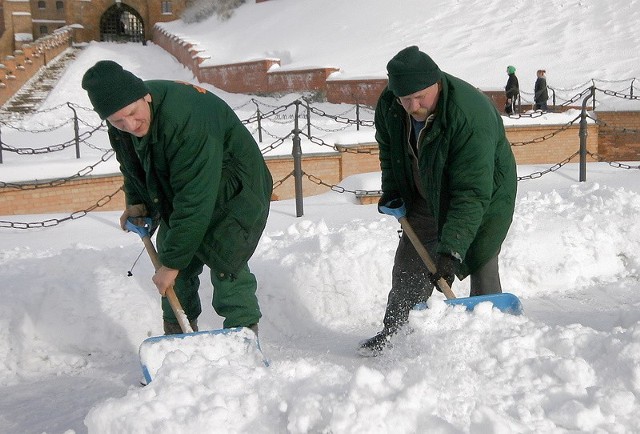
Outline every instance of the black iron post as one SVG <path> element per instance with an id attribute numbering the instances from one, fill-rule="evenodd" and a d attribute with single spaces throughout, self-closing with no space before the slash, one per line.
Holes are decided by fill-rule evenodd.
<path id="1" fill-rule="evenodd" d="M 257 120 L 258 128 L 259 143 L 262 143 L 262 135 L 261 120 L 262 118 L 258 103 L 254 100 L 251 101 L 256 105 Z"/>
<path id="2" fill-rule="evenodd" d="M 78 119 L 76 111 L 71 104 L 72 103 L 67 102 L 68 107 L 73 111 L 74 115 L 74 132 L 75 136 L 76 158 L 80 160 L 80 151 L 79 130 L 79 126 Z"/>
<path id="3" fill-rule="evenodd" d="M 309 100 L 305 99 L 305 103 L 307 119 L 306 125 L 307 123 L 307 134 L 310 138 L 311 136 L 311 131 L 310 112 L 310 107 Z"/>
<path id="4" fill-rule="evenodd" d="M 301 142 L 298 116 L 299 112 L 300 100 L 295 100 L 295 113 L 293 135 L 293 147 L 292 154 L 294 162 L 294 175 L 295 187 L 296 209 L 296 217 L 301 217 L 303 214 L 303 202 L 302 179 L 303 174 L 301 161 L 302 157 Z"/>
<path id="5" fill-rule="evenodd" d="M 579 156 L 580 154 L 579 175 L 579 182 L 586 182 L 586 167 L 587 145 L 587 138 L 588 134 L 587 123 L 587 116 L 586 105 L 589 99 L 592 98 L 595 100 L 595 88 L 593 85 L 590 89 L 590 94 L 583 99 L 580 120 L 580 128 L 579 132 L 580 144 Z"/>

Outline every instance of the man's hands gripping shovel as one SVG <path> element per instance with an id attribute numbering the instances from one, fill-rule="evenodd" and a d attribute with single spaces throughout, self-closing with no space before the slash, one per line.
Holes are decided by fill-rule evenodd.
<path id="1" fill-rule="evenodd" d="M 450 274 L 438 273 L 439 270 L 426 249 L 409 223 L 406 217 L 406 208 L 402 199 L 398 198 L 385 203 L 387 204 L 379 206 L 379 210 L 383 213 L 394 217 L 398 219 L 404 232 L 409 238 L 417 252 L 427 267 L 430 274 L 429 278 L 439 291 L 443 293 L 447 299 L 456 299 L 455 295 L 451 289 L 451 284 L 453 280 L 453 274 L 449 268 L 446 272 Z"/>
<path id="2" fill-rule="evenodd" d="M 142 240 L 148 253 L 156 273 L 153 277 L 153 281 L 156 285 L 161 295 L 167 297 L 169 302 L 183 333 L 193 333 L 193 330 L 185 313 L 176 295 L 173 287 L 178 270 L 171 269 L 163 266 L 160 261 L 156 250 L 150 237 L 150 228 L 152 223 L 152 219 L 147 217 L 139 218 L 134 219 L 129 217 L 125 222 L 125 228 L 130 231 L 137 233 Z M 142 219 L 143 225 L 139 224 Z M 137 224 L 133 224 L 135 220 Z"/>
<path id="3" fill-rule="evenodd" d="M 515 295 L 508 293 L 502 293 L 462 298 L 457 298 L 451 289 L 451 285 L 459 263 L 456 258 L 446 255 L 438 255 L 437 265 L 433 260 L 406 218 L 406 208 L 401 198 L 397 198 L 387 202 L 379 207 L 380 212 L 397 218 L 403 230 L 407 235 L 417 252 L 425 264 L 430 274 L 429 278 L 432 283 L 447 298 L 446 303 L 455 305 L 460 304 L 471 310 L 478 304 L 485 301 L 491 302 L 495 307 L 504 312 L 518 315 L 522 313 L 522 307 L 520 301 Z"/>

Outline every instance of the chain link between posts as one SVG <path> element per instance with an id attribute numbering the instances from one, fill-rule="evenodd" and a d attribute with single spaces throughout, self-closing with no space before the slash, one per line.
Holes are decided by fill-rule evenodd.
<path id="1" fill-rule="evenodd" d="M 373 120 L 359 118 L 362 112 L 373 118 L 374 109 L 363 105 L 356 105 L 339 114 L 332 114 L 311 105 L 310 99 L 304 98 L 279 106 L 270 106 L 255 99 L 251 99 L 234 110 L 238 110 L 252 104 L 256 107 L 254 114 L 241 121 L 262 142 L 263 134 L 273 138 L 273 142 L 260 148 L 261 154 L 266 155 L 281 147 L 291 139 L 295 141 L 304 138 L 315 145 L 329 149 L 334 152 L 377 155 L 379 151 L 376 143 L 362 147 L 340 146 L 315 135 L 310 131 L 339 132 L 351 127 L 375 128 Z M 69 102 L 40 112 L 48 112 L 70 107 L 74 113 L 73 118 L 39 129 L 27 129 L 15 122 L 4 120 L 0 115 L 0 128 L 11 129 L 25 133 L 50 133 L 73 122 L 76 127 L 75 137 L 61 143 L 40 147 L 19 147 L 5 143 L 0 136 L 0 164 L 3 164 L 2 153 L 9 152 L 19 155 L 38 155 L 62 151 L 75 145 L 79 156 L 79 145 L 104 152 L 99 161 L 84 168 L 71 176 L 43 182 L 10 182 L 0 181 L 0 188 L 26 190 L 55 187 L 73 180 L 90 175 L 98 165 L 107 161 L 114 156 L 113 150 L 100 148 L 88 141 L 98 132 L 104 133 L 106 126 L 103 121 L 97 126 L 83 120 L 77 114 L 77 110 L 93 113 L 92 109 L 82 107 Z M 30 229 L 54 226 L 66 221 L 78 219 L 97 209 L 102 207 L 121 191 L 122 187 L 113 193 L 97 200 L 95 204 L 83 210 L 75 212 L 66 217 L 29 223 L 19 222 L 0 221 L 0 228 Z M 511 142 L 512 147 L 524 146 L 544 142 L 574 126 L 579 119 L 587 117 L 600 126 L 616 134 L 640 135 L 640 130 L 611 125 L 590 115 L 581 114 L 554 131 L 527 141 Z M 569 107 L 582 99 L 587 100 L 592 94 L 594 107 L 596 90 L 607 96 L 628 100 L 638 100 L 640 97 L 633 95 L 634 87 L 633 80 L 628 93 L 615 90 L 596 88 L 593 79 L 589 88 L 585 89 L 563 102 L 560 106 Z M 325 181 L 314 175 L 301 171 L 301 176 L 305 176 L 309 181 L 341 194 L 353 194 L 359 197 L 382 195 L 382 190 L 353 190 Z M 518 181 L 535 179 L 559 170 L 579 155 L 578 151 L 563 160 L 543 170 L 518 177 Z M 293 122 L 295 127 L 281 138 L 272 133 L 262 125 L 266 120 L 276 125 L 284 125 Z M 624 169 L 639 169 L 640 167 L 607 160 L 604 156 L 588 151 L 584 154 L 589 156 L 595 161 L 606 162 L 613 167 Z M 312 121 L 312 114 L 317 118 L 323 118 L 344 126 L 337 128 L 322 126 L 316 121 Z M 291 177 L 297 178 L 294 170 L 283 178 L 273 183 L 274 191 Z M 514 114 L 511 118 L 540 117 L 544 112 L 534 111 L 530 113 Z M 306 133 L 297 125 L 300 119 L 306 122 Z M 82 125 L 89 129 L 80 134 L 78 130 L 77 125 Z M 552 89 L 556 91 L 575 91 L 581 86 L 571 89 Z M 348 117 L 349 113 L 355 109 L 356 115 L 355 119 Z M 286 113 L 290 108 L 295 108 L 295 114 Z M 299 107 L 306 108 L 306 113 L 299 113 Z"/>

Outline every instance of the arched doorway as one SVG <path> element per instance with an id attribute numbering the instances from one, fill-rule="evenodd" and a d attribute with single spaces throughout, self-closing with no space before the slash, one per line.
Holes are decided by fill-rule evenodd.
<path id="1" fill-rule="evenodd" d="M 134 9 L 127 5 L 118 2 L 105 11 L 100 20 L 100 40 L 108 42 L 141 42 L 146 45 L 144 33 L 144 24 L 142 18 Z"/>

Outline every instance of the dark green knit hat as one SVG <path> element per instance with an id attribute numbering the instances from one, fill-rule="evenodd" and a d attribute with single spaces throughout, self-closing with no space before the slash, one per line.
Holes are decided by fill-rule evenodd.
<path id="1" fill-rule="evenodd" d="M 417 46 L 410 46 L 400 51 L 391 59 L 387 65 L 388 77 L 388 87 L 397 97 L 401 97 L 409 95 L 431 86 L 440 80 L 441 76 L 441 71 L 435 62 L 426 54 L 419 50 Z"/>
<path id="2" fill-rule="evenodd" d="M 85 72 L 82 81 L 82 86 L 87 92 L 94 109 L 99 115 L 101 119 L 105 119 L 109 116 L 123 108 L 148 94 L 149 90 L 142 80 L 130 72 L 122 68 L 122 66 L 115 62 L 107 60 L 97 61 L 95 65 Z"/>

